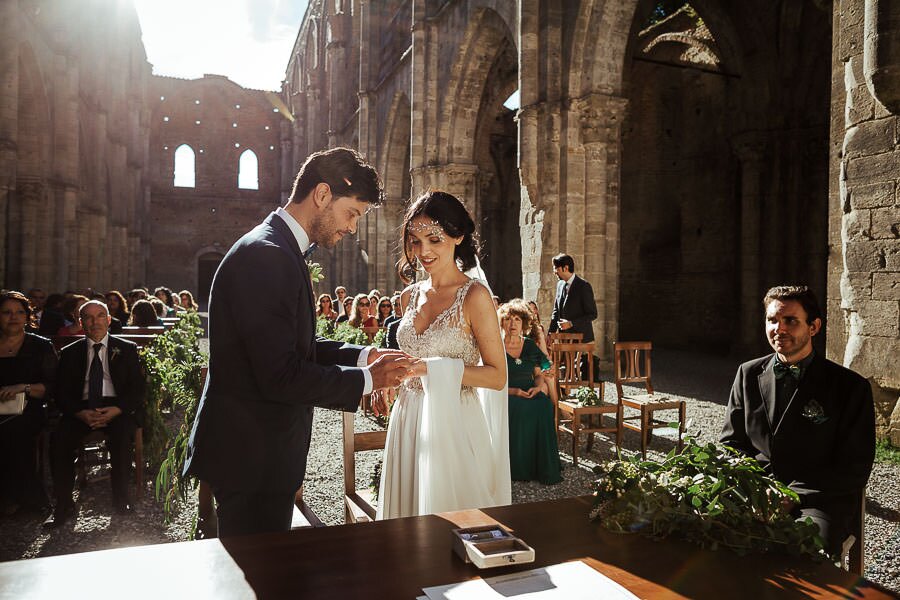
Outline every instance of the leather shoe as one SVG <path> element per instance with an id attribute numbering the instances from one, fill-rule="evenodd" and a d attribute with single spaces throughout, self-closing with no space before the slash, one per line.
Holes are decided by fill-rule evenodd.
<path id="1" fill-rule="evenodd" d="M 43 527 L 50 529 L 58 528 L 65 524 L 74 512 L 72 507 L 58 506 L 47 519 L 43 523 Z"/>
<path id="2" fill-rule="evenodd" d="M 115 502 L 115 509 L 118 514 L 131 514 L 134 510 L 132 504 L 126 501 L 120 502 Z"/>

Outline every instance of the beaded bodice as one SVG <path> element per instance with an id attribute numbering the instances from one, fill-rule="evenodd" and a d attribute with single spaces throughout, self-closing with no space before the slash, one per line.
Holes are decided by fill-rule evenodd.
<path id="1" fill-rule="evenodd" d="M 460 287 L 452 304 L 435 318 L 421 334 L 417 333 L 414 323 L 419 310 L 419 299 L 421 283 L 416 285 L 412 290 L 407 309 L 398 327 L 397 338 L 400 349 L 413 356 L 421 358 L 441 357 L 462 359 L 466 365 L 477 365 L 481 358 L 475 337 L 465 322 L 463 316 L 463 306 L 466 295 L 473 284 L 480 283 L 471 278 L 467 283 Z"/>

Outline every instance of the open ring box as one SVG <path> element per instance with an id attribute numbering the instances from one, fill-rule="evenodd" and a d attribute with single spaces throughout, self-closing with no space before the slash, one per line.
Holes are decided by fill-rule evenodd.
<path id="1" fill-rule="evenodd" d="M 466 563 L 472 563 L 481 569 L 508 565 L 533 562 L 535 557 L 534 549 L 527 545 L 519 538 L 512 535 L 510 531 L 499 525 L 488 525 L 476 527 L 456 529 L 452 530 L 453 538 L 453 551 Z"/>
<path id="2" fill-rule="evenodd" d="M 25 405 L 25 392 L 21 392 L 16 394 L 14 398 L 8 401 L 0 402 L 0 415 L 22 415 Z"/>

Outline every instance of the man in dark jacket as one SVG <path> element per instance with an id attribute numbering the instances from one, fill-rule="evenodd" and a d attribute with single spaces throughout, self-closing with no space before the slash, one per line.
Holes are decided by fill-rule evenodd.
<path id="1" fill-rule="evenodd" d="M 75 512 L 72 497 L 74 482 L 74 467 L 78 446 L 86 435 L 93 431 L 102 431 L 106 435 L 112 469 L 111 476 L 114 506 L 119 513 L 132 512 L 128 490 L 136 416 L 142 408 L 145 388 L 145 379 L 140 366 L 137 347 L 134 343 L 109 335 L 110 315 L 105 304 L 95 299 L 82 304 L 79 314 L 85 337 L 62 349 L 57 373 L 56 398 L 62 417 L 51 441 L 51 463 L 56 501 L 54 512 L 44 524 L 48 527 L 59 527 Z"/>
<path id="2" fill-rule="evenodd" d="M 800 505 L 792 508 L 797 518 L 810 517 L 818 525 L 828 551 L 836 555 L 845 538 L 851 533 L 862 493 L 871 471 L 875 452 L 875 425 L 871 386 L 862 376 L 816 354 L 811 340 L 822 328 L 821 311 L 814 295 L 806 286 L 782 286 L 769 289 L 764 299 L 767 338 L 775 353 L 742 364 L 738 370 L 729 399 L 721 442 L 759 461 L 773 476 L 793 489 L 800 497 Z"/>

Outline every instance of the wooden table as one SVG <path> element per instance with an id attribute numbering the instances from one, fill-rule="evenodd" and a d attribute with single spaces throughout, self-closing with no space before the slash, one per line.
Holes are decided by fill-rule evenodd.
<path id="1" fill-rule="evenodd" d="M 655 542 L 639 536 L 612 534 L 587 520 L 591 499 L 584 497 L 464 512 L 229 539 L 176 543 L 0 563 L 0 598 L 116 598 L 191 599 L 214 598 L 340 598 L 373 600 L 417 597 L 425 587 L 581 559 L 641 597 L 748 598 L 755 600 L 804 597 L 856 599 L 896 597 L 878 586 L 829 565 L 774 555 L 741 557 L 729 551 L 709 552 L 675 539 Z M 461 562 L 451 551 L 451 528 L 486 523 L 494 519 L 510 528 L 536 550 L 536 563 L 482 571 Z"/>

